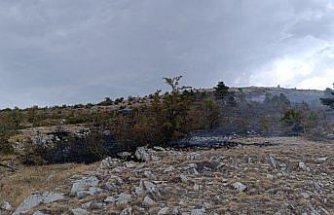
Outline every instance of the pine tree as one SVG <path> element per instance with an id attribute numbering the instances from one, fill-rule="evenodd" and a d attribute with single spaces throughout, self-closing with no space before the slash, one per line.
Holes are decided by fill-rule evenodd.
<path id="1" fill-rule="evenodd" d="M 326 106 L 327 106 L 332 109 L 334 109 L 334 89 L 332 90 L 330 90 L 331 97 L 324 98 L 320 98 L 321 103 Z M 334 84 L 333 85 L 334 87 Z"/>

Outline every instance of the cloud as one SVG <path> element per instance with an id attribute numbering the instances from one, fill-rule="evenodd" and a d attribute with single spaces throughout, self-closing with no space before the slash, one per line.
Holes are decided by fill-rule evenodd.
<path id="1" fill-rule="evenodd" d="M 0 6 L 0 106 L 22 106 L 88 102 L 98 101 L 107 96 L 113 97 L 146 94 L 162 87 L 162 77 L 184 74 L 184 83 L 198 87 L 211 87 L 222 79 L 230 85 L 244 86 L 251 85 L 277 85 L 308 88 L 325 88 L 331 78 L 333 50 L 334 0 L 274 0 L 270 1 L 254 0 L 207 0 L 172 0 L 166 1 L 144 0 L 140 1 L 120 0 L 59 0 L 55 1 L 47 0 L 2 0 Z"/>

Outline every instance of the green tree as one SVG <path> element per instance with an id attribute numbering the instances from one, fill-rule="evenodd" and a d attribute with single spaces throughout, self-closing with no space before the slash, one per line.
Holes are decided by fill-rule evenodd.
<path id="1" fill-rule="evenodd" d="M 304 129 L 302 125 L 302 113 L 294 108 L 288 110 L 284 115 L 282 119 L 282 120 L 285 124 L 285 125 L 289 127 L 293 133 L 298 135 L 304 132 Z"/>
<path id="2" fill-rule="evenodd" d="M 323 105 L 327 106 L 332 109 L 334 109 L 334 89 L 332 90 L 333 89 L 329 89 L 330 91 L 331 96 L 326 98 L 320 98 L 320 100 Z M 333 85 L 334 87 L 334 84 Z"/>
<path id="3" fill-rule="evenodd" d="M 229 91 L 229 87 L 225 85 L 225 83 L 221 81 L 221 83 L 220 81 L 216 87 L 214 87 L 215 92 L 214 93 L 216 99 L 218 100 L 222 100 L 228 95 Z"/>

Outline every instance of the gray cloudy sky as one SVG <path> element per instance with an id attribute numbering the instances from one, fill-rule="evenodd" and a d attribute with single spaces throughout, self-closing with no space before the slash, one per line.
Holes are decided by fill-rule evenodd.
<path id="1" fill-rule="evenodd" d="M 162 88 L 162 77 L 183 74 L 185 84 L 200 88 L 213 86 L 220 80 L 224 80 L 228 85 L 237 86 L 257 85 L 266 86 L 276 86 L 323 89 L 334 81 L 334 0 L 105 0 L 0 0 L 0 106 L 21 106 L 95 102 L 101 100 L 106 96 L 114 97 L 132 95 L 141 95 Z"/>

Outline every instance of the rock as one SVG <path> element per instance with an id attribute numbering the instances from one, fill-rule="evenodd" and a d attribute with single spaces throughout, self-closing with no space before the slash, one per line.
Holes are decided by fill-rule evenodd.
<path id="1" fill-rule="evenodd" d="M 1 202 L 0 203 L 0 210 L 4 210 L 8 211 L 12 210 L 12 207 L 9 202 L 5 201 Z"/>
<path id="2" fill-rule="evenodd" d="M 136 193 L 144 192 L 142 193 L 146 194 L 150 194 L 150 196 L 156 200 L 156 199 L 160 198 L 161 195 L 159 190 L 157 186 L 153 183 L 148 181 L 143 181 L 143 179 L 140 183 L 140 184 L 139 188 L 136 188 Z"/>
<path id="3" fill-rule="evenodd" d="M 205 213 L 205 209 L 203 208 L 199 209 L 195 209 L 191 210 L 191 213 L 189 214 L 194 215 L 204 215 Z"/>
<path id="4" fill-rule="evenodd" d="M 320 157 L 322 158 L 318 158 L 317 161 L 319 162 L 323 162 L 327 161 L 328 157 Z"/>
<path id="5" fill-rule="evenodd" d="M 91 187 L 87 190 L 89 191 L 81 191 L 77 192 L 76 196 L 80 199 L 82 199 L 89 195 L 94 196 L 98 195 L 99 193 L 103 192 L 103 190 L 99 188 L 95 187 Z"/>
<path id="6" fill-rule="evenodd" d="M 150 150 L 146 147 L 138 147 L 135 153 L 135 158 L 138 160 L 143 162 L 154 161 L 155 161 L 159 159 L 154 155 L 153 154 L 152 150 Z"/>
<path id="7" fill-rule="evenodd" d="M 99 180 L 96 176 L 93 176 L 79 180 L 72 185 L 72 188 L 70 192 L 70 196 L 75 196 L 80 192 L 88 190 L 91 187 L 96 187 L 98 185 L 99 181 Z"/>
<path id="8" fill-rule="evenodd" d="M 301 196 L 306 199 L 310 198 L 310 195 L 308 193 L 304 192 L 303 193 L 302 191 Z"/>
<path id="9" fill-rule="evenodd" d="M 306 166 L 306 164 L 304 162 L 300 161 L 299 164 L 299 168 L 303 170 L 304 171 L 308 171 L 306 172 L 310 171 L 310 168 Z"/>
<path id="10" fill-rule="evenodd" d="M 166 173 L 174 171 L 176 169 L 172 166 L 167 167 L 163 172 Z"/>
<path id="11" fill-rule="evenodd" d="M 201 187 L 200 185 L 196 184 L 195 183 L 193 187 L 194 191 L 199 191 Z"/>
<path id="12" fill-rule="evenodd" d="M 266 174 L 268 175 L 266 177 L 271 180 L 275 179 L 274 178 L 274 176 L 270 174 Z"/>
<path id="13" fill-rule="evenodd" d="M 125 167 L 128 168 L 133 168 L 137 166 L 137 163 L 132 161 L 127 161 L 129 162 L 124 162 Z"/>
<path id="14" fill-rule="evenodd" d="M 39 205 L 43 202 L 42 196 L 39 194 L 33 194 L 31 195 L 25 199 L 24 200 L 19 206 L 16 210 L 14 214 L 20 214 L 22 212 L 26 212 L 35 207 Z"/>
<path id="15" fill-rule="evenodd" d="M 233 185 L 233 187 L 239 191 L 240 192 L 242 192 L 246 190 L 247 188 L 247 186 L 239 182 L 235 182 Z"/>
<path id="16" fill-rule="evenodd" d="M 111 197 L 111 196 L 108 197 L 103 201 L 109 204 L 115 204 L 119 206 L 122 205 L 126 205 L 130 202 L 132 198 L 130 194 L 122 193 L 120 194 L 115 197 Z"/>
<path id="17" fill-rule="evenodd" d="M 271 165 L 273 168 L 277 168 L 278 164 L 278 163 L 275 158 L 274 155 L 270 154 L 269 156 L 269 160 Z"/>
<path id="18" fill-rule="evenodd" d="M 126 159 L 125 160 L 131 157 L 132 155 L 132 153 L 128 152 L 121 152 L 117 154 L 118 157 L 122 159 Z"/>
<path id="19" fill-rule="evenodd" d="M 192 152 L 193 153 L 189 153 L 186 158 L 188 159 L 186 160 L 199 160 L 203 157 L 198 153 Z"/>
<path id="20" fill-rule="evenodd" d="M 107 204 L 111 204 L 115 203 L 116 199 L 114 197 L 110 196 L 108 197 L 103 201 L 106 202 Z"/>
<path id="21" fill-rule="evenodd" d="M 157 203 L 148 196 L 146 196 L 143 201 L 142 204 L 144 207 L 150 207 L 156 204 Z"/>
<path id="22" fill-rule="evenodd" d="M 46 203 L 51 203 L 56 201 L 63 200 L 64 198 L 64 194 L 62 193 L 45 192 L 44 192 L 42 195 L 43 203 L 48 204 Z"/>
<path id="23" fill-rule="evenodd" d="M 92 206 L 93 202 L 91 201 L 86 203 L 85 203 L 80 206 L 84 209 L 88 209 Z"/>
<path id="24" fill-rule="evenodd" d="M 155 180 L 156 178 L 156 177 L 151 171 L 145 170 L 144 172 L 144 176 L 148 177 L 147 178 Z"/>
<path id="25" fill-rule="evenodd" d="M 166 151 L 165 148 L 159 147 L 160 146 L 155 146 L 152 148 L 156 151 L 162 151 L 162 152 Z"/>
<path id="26" fill-rule="evenodd" d="M 187 176 L 183 175 L 181 175 L 178 177 L 179 179 L 182 183 L 186 183 L 188 180 Z"/>
<path id="27" fill-rule="evenodd" d="M 179 215 L 181 213 L 179 207 L 174 207 L 172 213 L 172 214 L 177 215 Z"/>
<path id="28" fill-rule="evenodd" d="M 171 210 L 167 207 L 162 208 L 160 211 L 159 209 L 158 215 L 167 215 L 171 214 L 170 211 Z"/>
<path id="29" fill-rule="evenodd" d="M 130 194 L 122 193 L 118 195 L 115 200 L 115 204 L 118 205 L 127 205 L 131 200 L 131 196 Z"/>
<path id="30" fill-rule="evenodd" d="M 28 211 L 33 208 L 43 203 L 50 203 L 64 199 L 64 194 L 61 193 L 45 192 L 42 194 L 38 193 L 30 195 L 30 196 L 25 199 L 24 200 L 19 206 L 16 210 L 14 214 L 19 214 Z"/>
<path id="31" fill-rule="evenodd" d="M 141 196 L 145 194 L 145 190 L 140 186 L 141 187 L 135 187 L 135 192 L 137 196 Z"/>
<path id="32" fill-rule="evenodd" d="M 34 215 L 50 215 L 41 211 L 37 211 L 32 214 Z"/>
<path id="33" fill-rule="evenodd" d="M 121 162 L 119 159 L 114 159 L 110 157 L 108 157 L 103 160 L 102 160 L 100 165 L 99 170 L 110 170 L 114 168 L 119 166 Z"/>
<path id="34" fill-rule="evenodd" d="M 120 214 L 121 215 L 131 215 L 132 213 L 132 208 L 130 207 L 131 208 L 127 208 L 123 210 Z"/>
<path id="35" fill-rule="evenodd" d="M 73 214 L 74 215 L 85 215 L 90 213 L 86 210 L 81 208 L 76 208 L 71 210 Z"/>
<path id="36" fill-rule="evenodd" d="M 105 205 L 105 204 L 97 202 L 92 202 L 92 203 L 89 208 L 92 209 L 102 209 Z"/>

